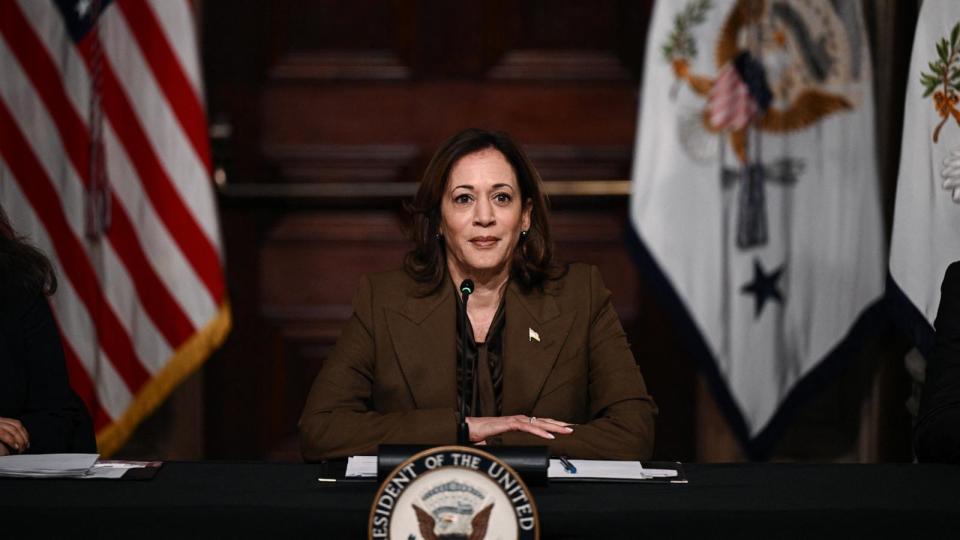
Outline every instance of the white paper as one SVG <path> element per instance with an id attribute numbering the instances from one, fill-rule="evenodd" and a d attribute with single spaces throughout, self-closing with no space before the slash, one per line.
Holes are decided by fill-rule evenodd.
<path id="1" fill-rule="evenodd" d="M 678 477 L 678 471 L 673 469 L 664 469 L 644 468 L 644 474 L 651 478 L 673 478 Z"/>
<path id="2" fill-rule="evenodd" d="M 656 478 L 668 478 L 678 476 L 678 471 L 670 469 L 645 469 L 639 461 L 584 460 L 578 459 L 569 460 L 576 469 L 575 473 L 568 472 L 563 466 L 559 459 L 551 459 L 548 471 L 548 478 L 555 479 L 600 479 L 623 480 L 640 480 Z"/>
<path id="3" fill-rule="evenodd" d="M 673 469 L 662 469 L 644 468 L 639 461 L 584 460 L 576 459 L 569 460 L 577 468 L 577 473 L 570 473 L 566 471 L 558 459 L 551 459 L 548 471 L 548 478 L 559 479 L 583 479 L 640 480 L 658 478 L 673 478 L 678 476 L 678 471 Z M 377 476 L 377 456 L 350 456 L 348 460 L 345 478 L 371 478 Z"/>
<path id="4" fill-rule="evenodd" d="M 0 476 L 35 477 L 82 477 L 91 469 L 99 458 L 99 454 L 29 454 L 27 455 L 12 455 L 0 457 Z"/>
<path id="5" fill-rule="evenodd" d="M 121 479 L 128 470 L 138 468 L 144 468 L 152 466 L 158 466 L 157 462 L 129 461 L 98 461 L 94 466 L 89 469 L 83 477 L 85 479 Z"/>
<path id="6" fill-rule="evenodd" d="M 369 478 L 376 477 L 377 473 L 377 456 L 350 456 L 348 460 L 345 478 Z"/>
<path id="7" fill-rule="evenodd" d="M 118 479 L 123 477 L 123 476 L 129 469 L 125 468 L 111 467 L 103 467 L 99 465 L 95 465 L 84 474 L 81 478 L 88 479 Z"/>

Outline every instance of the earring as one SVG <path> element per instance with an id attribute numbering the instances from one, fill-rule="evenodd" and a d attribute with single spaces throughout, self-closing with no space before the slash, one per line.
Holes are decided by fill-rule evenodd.
<path id="1" fill-rule="evenodd" d="M 521 239 L 526 239 L 528 236 L 528 232 L 527 230 L 523 230 L 520 234 Z"/>
<path id="2" fill-rule="evenodd" d="M 441 241 L 442 239 L 442 234 L 438 232 L 438 233 L 435 234 L 435 238 L 437 241 Z"/>

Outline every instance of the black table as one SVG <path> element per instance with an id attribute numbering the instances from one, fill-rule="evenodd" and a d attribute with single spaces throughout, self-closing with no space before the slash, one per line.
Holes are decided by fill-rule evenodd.
<path id="1" fill-rule="evenodd" d="M 960 466 L 906 464 L 854 465 L 759 464 L 710 465 L 685 465 L 689 484 L 556 483 L 533 490 L 542 522 L 543 538 L 904 538 L 960 538 Z M 153 480 L 52 480 L 0 479 L 0 528 L 4 535 L 25 526 L 30 538 L 54 535 L 122 537 L 267 537 L 364 538 L 368 513 L 376 488 L 374 482 L 344 481 L 320 484 L 316 478 L 330 472 L 319 465 L 266 463 L 167 462 Z"/>

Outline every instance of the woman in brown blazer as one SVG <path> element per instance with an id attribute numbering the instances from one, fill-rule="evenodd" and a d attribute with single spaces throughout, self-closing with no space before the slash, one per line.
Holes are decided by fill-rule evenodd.
<path id="1" fill-rule="evenodd" d="M 412 206 L 414 249 L 407 255 L 403 269 L 365 276 L 354 300 L 354 313 L 314 383 L 300 421 L 301 449 L 309 461 L 375 453 L 379 444 L 547 445 L 553 455 L 602 459 L 647 459 L 653 450 L 655 406 L 647 390 L 597 268 L 580 264 L 561 266 L 553 261 L 546 202 L 540 177 L 518 146 L 504 133 L 468 129 L 450 138 L 431 160 Z M 469 278 L 475 286 L 467 304 L 467 331 L 463 337 L 457 329 L 460 298 L 456 285 Z M 476 374 L 466 370 L 465 396 L 461 395 L 457 359 L 460 346 L 464 345 Z M 460 405 L 468 412 L 460 419 Z"/>

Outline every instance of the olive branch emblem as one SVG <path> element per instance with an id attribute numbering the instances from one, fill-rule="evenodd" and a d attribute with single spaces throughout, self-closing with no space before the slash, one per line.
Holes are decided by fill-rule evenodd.
<path id="1" fill-rule="evenodd" d="M 672 30 L 661 48 L 662 53 L 666 61 L 672 63 L 675 73 L 686 73 L 691 60 L 695 59 L 698 53 L 697 45 L 691 31 L 695 27 L 705 22 L 707 14 L 712 7 L 712 0 L 691 0 L 674 18 Z M 680 76 L 675 81 L 670 93 L 673 98 L 679 89 Z"/>
<path id="2" fill-rule="evenodd" d="M 960 111 L 957 107 L 960 100 L 960 21 L 952 29 L 949 41 L 943 37 L 936 45 L 938 56 L 937 60 L 928 64 L 930 72 L 921 72 L 921 82 L 925 89 L 923 97 L 927 99 L 932 93 L 935 108 L 938 114 L 942 119 L 935 129 L 932 138 L 934 143 L 938 142 L 940 132 L 951 116 L 960 127 Z"/>

